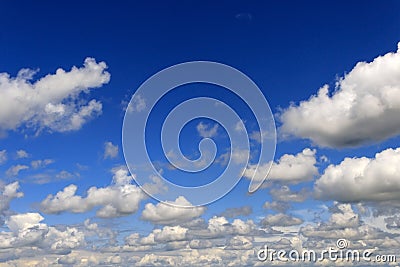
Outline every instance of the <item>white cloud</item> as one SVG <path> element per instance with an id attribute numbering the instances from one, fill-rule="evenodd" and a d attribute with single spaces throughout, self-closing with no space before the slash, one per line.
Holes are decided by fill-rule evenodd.
<path id="1" fill-rule="evenodd" d="M 19 127 L 24 126 L 36 130 L 37 133 L 44 129 L 51 131 L 61 132 L 77 130 L 81 128 L 88 120 L 101 113 L 102 108 L 102 104 L 96 100 L 92 100 L 87 103 L 82 96 L 82 93 L 88 93 L 90 88 L 97 88 L 109 82 L 110 78 L 110 74 L 104 70 L 108 67 L 104 62 L 97 63 L 94 58 L 86 58 L 84 62 L 84 66 L 80 68 L 74 67 L 69 71 L 58 68 L 55 74 L 49 74 L 36 81 L 32 82 L 35 71 L 27 69 L 21 69 L 16 77 L 11 77 L 6 73 L 0 73 L 0 131 L 15 130 Z"/>
<path id="2" fill-rule="evenodd" d="M 68 211 L 75 213 L 80 213 L 87 212 L 96 207 L 101 207 L 96 213 L 97 217 L 108 218 L 117 217 L 132 214 L 138 210 L 140 201 L 146 198 L 141 189 L 134 185 L 115 185 L 103 188 L 91 187 L 87 192 L 87 196 L 84 197 L 76 195 L 77 188 L 76 185 L 71 184 L 55 195 L 49 195 L 46 199 L 41 202 L 40 206 L 42 211 L 49 214 L 55 214 Z"/>
<path id="3" fill-rule="evenodd" d="M 318 170 L 315 165 L 317 161 L 315 157 L 316 151 L 306 148 L 301 152 L 295 155 L 287 154 L 283 155 L 277 162 L 273 162 L 270 171 L 269 170 L 270 163 L 263 165 L 258 166 L 258 170 L 256 165 L 249 165 L 246 169 L 243 176 L 251 180 L 254 175 L 254 179 L 259 181 L 263 180 L 266 175 L 268 175 L 266 181 L 275 181 L 283 183 L 298 183 L 306 181 L 312 180 L 314 176 L 318 174 Z"/>
<path id="4" fill-rule="evenodd" d="M 285 135 L 292 135 L 303 138 L 310 139 L 320 146 L 339 147 L 357 146 L 366 143 L 380 141 L 400 134 L 400 116 L 398 116 L 400 109 L 400 42 L 397 52 L 385 54 L 376 58 L 371 62 L 360 62 L 343 78 L 338 81 L 334 92 L 330 95 L 327 85 L 323 86 L 316 95 L 311 96 L 308 101 L 303 101 L 298 105 L 292 105 L 281 113 L 279 118 L 283 124 L 280 129 L 281 133 Z"/>
<path id="5" fill-rule="evenodd" d="M 10 216 L 6 223 L 9 229 L 14 232 L 18 232 L 20 230 L 26 229 L 35 226 L 44 219 L 40 214 L 36 213 L 26 213 L 24 214 L 19 214 Z"/>
<path id="6" fill-rule="evenodd" d="M 0 153 L 0 165 L 6 162 L 7 160 L 7 151 L 5 150 L 1 150 Z"/>
<path id="7" fill-rule="evenodd" d="M 142 219 L 149 221 L 155 224 L 176 224 L 188 221 L 194 218 L 196 218 L 203 214 L 206 209 L 205 207 L 191 207 L 191 203 L 186 200 L 183 196 L 179 196 L 175 201 L 168 203 L 170 204 L 159 203 L 155 205 L 151 203 L 146 204 L 144 209 L 142 213 Z M 180 207 L 175 205 L 186 206 L 184 207 Z"/>
<path id="8" fill-rule="evenodd" d="M 9 168 L 6 172 L 7 177 L 18 176 L 19 172 L 21 171 L 30 168 L 26 165 L 17 164 L 19 165 L 14 165 Z"/>
<path id="9" fill-rule="evenodd" d="M 46 167 L 46 166 L 51 164 L 55 162 L 54 161 L 53 159 L 46 159 L 42 160 L 37 160 L 31 161 L 31 164 L 32 168 L 36 169 Z"/>
<path id="10" fill-rule="evenodd" d="M 218 129 L 218 124 L 214 124 L 212 127 L 209 125 L 205 124 L 202 122 L 200 122 L 197 126 L 196 128 L 200 136 L 204 138 L 210 138 L 216 136 Z"/>
<path id="11" fill-rule="evenodd" d="M 350 204 L 343 204 L 335 203 L 331 209 L 331 213 L 328 221 L 319 223 L 314 225 L 307 225 L 300 229 L 300 233 L 309 238 L 314 239 L 322 239 L 320 243 L 329 239 L 333 239 L 344 238 L 348 240 L 363 240 L 367 242 L 370 239 L 376 239 L 382 238 L 383 233 L 379 233 L 377 229 L 372 228 L 365 224 L 359 219 L 359 215 L 355 212 Z"/>
<path id="12" fill-rule="evenodd" d="M 134 177 L 130 174 L 128 169 L 126 168 L 128 167 L 121 165 L 123 166 L 118 166 L 113 168 L 111 171 L 113 174 L 113 183 L 117 185 L 124 185 L 129 184 L 133 181 Z"/>
<path id="13" fill-rule="evenodd" d="M 104 145 L 104 154 L 103 158 L 105 159 L 110 158 L 110 159 L 115 158 L 117 157 L 119 149 L 118 145 L 113 145 L 112 142 L 105 142 Z"/>
<path id="14" fill-rule="evenodd" d="M 85 244 L 84 233 L 79 231 L 78 228 L 68 227 L 64 230 L 58 230 L 57 228 L 48 226 L 42 222 L 44 218 L 39 213 L 25 213 L 21 214 L 11 215 L 6 221 L 6 225 L 11 232 L 0 232 L 1 246 L 4 248 L 8 247 L 12 248 L 25 247 L 31 247 L 44 248 L 56 253 L 69 253 L 73 249 Z"/>
<path id="15" fill-rule="evenodd" d="M 331 199 L 341 201 L 348 201 L 352 202 L 359 201 L 396 201 L 400 200 L 400 179 L 400 148 L 395 149 L 387 149 L 375 155 L 375 158 L 368 158 L 364 157 L 358 158 L 345 158 L 339 165 L 331 165 L 326 168 L 323 174 L 315 183 L 315 192 L 317 197 L 321 199 Z"/>
<path id="16" fill-rule="evenodd" d="M 187 228 L 182 227 L 178 225 L 179 226 L 166 226 L 161 229 L 157 229 L 153 230 L 154 237 L 154 241 L 162 243 L 174 241 L 178 241 L 185 240 L 186 238 L 186 234 L 188 230 Z"/>
<path id="17" fill-rule="evenodd" d="M 124 100 L 121 104 L 123 105 L 125 110 L 129 113 L 135 112 L 139 112 L 143 111 L 146 107 L 146 102 L 144 98 L 139 94 L 135 94 L 133 99 L 128 104 L 128 102 Z"/>
<path id="18" fill-rule="evenodd" d="M 249 235 L 253 234 L 256 230 L 256 226 L 252 220 L 244 221 L 240 219 L 234 219 L 231 224 L 225 217 L 219 216 L 214 216 L 208 220 L 208 223 L 205 229 L 192 229 L 188 234 L 190 237 L 190 239 L 199 238 L 218 238 L 230 235 Z"/>
<path id="19" fill-rule="evenodd" d="M 79 176 L 79 173 L 75 174 L 73 174 L 65 170 L 64 170 L 60 171 L 60 172 L 56 174 L 56 178 L 59 179 L 67 179 L 72 178 L 76 176 Z"/>
<path id="20" fill-rule="evenodd" d="M 17 150 L 16 153 L 17 159 L 28 158 L 29 156 L 28 152 L 27 152 L 24 150 Z"/>
<path id="21" fill-rule="evenodd" d="M 18 191 L 19 189 L 19 184 L 18 182 L 14 182 L 6 185 L 4 185 L 0 183 L 0 215 L 3 215 L 8 211 L 10 203 L 13 199 L 22 197 L 23 193 Z"/>
<path id="22" fill-rule="evenodd" d="M 46 199 L 41 202 L 40 206 L 42 211 L 49 214 L 56 214 L 64 212 L 82 213 L 87 212 L 95 208 L 99 208 L 96 213 L 97 216 L 103 218 L 110 218 L 128 215 L 134 213 L 138 210 L 140 201 L 146 199 L 147 195 L 137 186 L 130 184 L 132 178 L 128 173 L 128 169 L 121 167 L 112 169 L 114 185 L 102 188 L 92 187 L 87 190 L 86 197 L 76 195 L 77 187 L 76 185 L 72 184 L 66 187 L 55 195 L 48 195 Z"/>

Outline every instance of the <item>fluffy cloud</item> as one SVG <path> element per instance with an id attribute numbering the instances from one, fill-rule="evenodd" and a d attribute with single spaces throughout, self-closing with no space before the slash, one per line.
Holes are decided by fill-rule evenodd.
<path id="1" fill-rule="evenodd" d="M 142 214 L 142 219 L 149 221 L 155 224 L 176 224 L 188 221 L 194 218 L 198 217 L 203 214 L 206 209 L 205 207 L 190 207 L 191 203 L 186 200 L 183 196 L 179 196 L 175 201 L 168 203 L 170 204 L 159 203 L 155 205 L 151 203 L 146 204 Z M 180 206 L 186 206 L 184 207 L 178 207 Z"/>
<path id="2" fill-rule="evenodd" d="M 111 171 L 113 174 L 113 183 L 117 185 L 124 185 L 129 184 L 133 181 L 134 177 L 130 174 L 128 169 L 126 168 L 128 167 L 121 165 L 123 166 L 118 166 L 113 168 Z"/>
<path id="3" fill-rule="evenodd" d="M 345 158 L 340 164 L 328 166 L 321 177 L 315 183 L 315 192 L 317 197 L 321 199 L 330 199 L 347 202 L 366 201 L 399 201 L 400 197 L 399 193 L 400 189 L 400 148 L 395 149 L 387 149 L 375 155 L 375 158 L 368 158 L 364 157 L 358 158 Z"/>
<path id="4" fill-rule="evenodd" d="M 77 188 L 75 185 L 71 184 L 55 195 L 50 195 L 40 203 L 41 210 L 45 213 L 52 214 L 56 214 L 67 211 L 75 213 L 81 213 L 89 211 L 96 207 L 100 207 L 96 214 L 99 217 L 106 218 L 117 217 L 127 215 L 134 213 L 138 210 L 140 201 L 146 198 L 141 189 L 134 185 L 111 186 L 102 188 L 92 187 L 87 191 L 87 196 L 84 197 L 76 195 Z"/>
<path id="5" fill-rule="evenodd" d="M 320 247 L 330 240 L 336 240 L 339 238 L 360 242 L 359 246 L 365 247 L 370 246 L 374 247 L 377 246 L 382 247 L 386 240 L 390 235 L 390 234 L 383 232 L 375 227 L 372 227 L 366 224 L 361 220 L 359 215 L 355 212 L 350 204 L 345 204 L 335 203 L 333 207 L 330 209 L 331 213 L 328 221 L 319 223 L 312 225 L 307 225 L 301 228 L 299 233 L 307 237 L 310 244 L 314 243 L 314 247 Z M 351 247 L 355 248 L 356 244 L 353 242 Z M 396 247 L 399 245 L 395 245 L 392 247 Z M 399 243 L 396 240 L 395 243 Z"/>
<path id="6" fill-rule="evenodd" d="M 30 247 L 43 248 L 55 253 L 67 254 L 73 249 L 85 244 L 84 236 L 83 232 L 81 232 L 76 228 L 68 227 L 64 230 L 59 230 L 54 227 L 50 227 L 40 221 L 44 219 L 39 213 L 24 213 L 10 216 L 7 220 L 6 225 L 11 232 L 0 232 L 0 247 L 5 248 L 28 248 Z"/>
<path id="7" fill-rule="evenodd" d="M 82 97 L 82 93 L 88 93 L 90 88 L 97 88 L 109 82 L 110 78 L 110 74 L 104 70 L 108 67 L 104 62 L 97 63 L 94 58 L 86 58 L 84 62 L 84 66 L 80 68 L 74 66 L 69 72 L 58 68 L 55 74 L 49 74 L 36 81 L 32 82 L 35 71 L 27 69 L 21 69 L 16 77 L 11 77 L 6 73 L 0 73 L 0 131 L 15 130 L 22 125 L 38 131 L 45 129 L 52 131 L 61 132 L 76 130 L 80 129 L 89 119 L 101 113 L 102 109 L 102 104 L 96 100 L 92 100 L 87 103 Z"/>
<path id="8" fill-rule="evenodd" d="M 188 232 L 188 236 L 192 239 L 200 238 L 204 239 L 205 238 L 218 238 L 225 237 L 231 235 L 250 235 L 255 233 L 257 228 L 254 222 L 251 220 L 244 221 L 240 219 L 234 219 L 231 224 L 225 217 L 218 216 L 214 216 L 208 220 L 208 223 L 205 229 L 192 229 Z"/>
<path id="9" fill-rule="evenodd" d="M 104 154 L 103 158 L 105 159 L 110 158 L 110 159 L 115 158 L 117 157 L 118 153 L 119 150 L 118 145 L 113 145 L 112 142 L 105 142 L 104 145 Z"/>
<path id="10" fill-rule="evenodd" d="M 371 62 L 360 62 L 344 77 L 338 80 L 335 90 L 330 95 L 328 85 L 323 86 L 316 95 L 311 96 L 307 101 L 303 101 L 298 105 L 292 105 L 281 113 L 279 118 L 282 123 L 280 130 L 283 135 L 292 135 L 303 138 L 309 139 L 321 146 L 336 147 L 342 147 L 355 146 L 370 142 L 376 142 L 400 134 L 400 119 L 398 115 L 400 110 L 400 42 L 397 52 L 385 54 L 376 58 Z"/>
<path id="11" fill-rule="evenodd" d="M 13 199 L 22 197 L 23 193 L 19 191 L 19 184 L 18 182 L 14 182 L 6 185 L 4 185 L 0 183 L 0 215 L 3 215 L 8 211 L 10 203 Z"/>
<path id="12" fill-rule="evenodd" d="M 161 229 L 157 229 L 153 230 L 154 237 L 154 241 L 162 243 L 174 241 L 181 241 L 186 239 L 186 234 L 188 230 L 189 229 L 179 226 L 166 226 Z"/>
<path id="13" fill-rule="evenodd" d="M 87 191 L 86 197 L 76 195 L 77 186 L 72 184 L 66 187 L 55 195 L 48 195 L 46 199 L 41 202 L 40 206 L 42 211 L 49 214 L 56 214 L 68 211 L 75 213 L 81 213 L 89 211 L 97 207 L 101 207 L 96 213 L 97 217 L 108 218 L 117 217 L 127 215 L 134 213 L 138 210 L 140 202 L 147 197 L 139 187 L 125 182 L 129 182 L 133 179 L 128 174 L 127 169 L 116 169 L 114 175 L 113 180 L 119 182 L 110 186 L 102 188 L 92 187 Z"/>
<path id="14" fill-rule="evenodd" d="M 257 165 L 249 165 L 246 169 L 244 173 L 244 177 L 251 179 L 254 175 L 254 179 L 261 181 L 267 174 L 267 181 L 275 181 L 283 183 L 298 183 L 306 181 L 312 180 L 314 176 L 318 174 L 318 170 L 315 165 L 317 162 L 315 157 L 316 151 L 306 148 L 301 152 L 295 155 L 287 154 L 283 155 L 277 162 L 273 162 L 272 164 L 268 163 L 264 165 L 260 165 L 257 170 Z M 269 170 L 269 165 L 271 165 L 271 169 Z"/>

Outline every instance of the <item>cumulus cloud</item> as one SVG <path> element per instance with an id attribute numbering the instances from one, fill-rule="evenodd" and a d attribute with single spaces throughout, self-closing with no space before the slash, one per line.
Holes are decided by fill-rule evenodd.
<path id="1" fill-rule="evenodd" d="M 155 224 L 166 224 L 166 225 L 182 223 L 198 217 L 202 215 L 206 209 L 205 207 L 190 207 L 191 203 L 181 196 L 174 201 L 169 203 L 170 204 L 159 203 L 155 205 L 151 203 L 146 204 L 144 209 L 142 213 L 142 219 L 149 221 Z M 185 206 L 181 207 L 175 205 Z"/>
<path id="2" fill-rule="evenodd" d="M 192 239 L 199 238 L 219 238 L 228 236 L 233 235 L 250 235 L 255 233 L 257 228 L 254 222 L 251 220 L 244 221 L 240 219 L 234 219 L 231 224 L 225 217 L 219 216 L 214 216 L 208 220 L 208 223 L 204 229 L 192 229 L 188 232 L 188 236 Z"/>
<path id="3" fill-rule="evenodd" d="M 350 204 L 335 203 L 333 207 L 330 209 L 331 213 L 329 219 L 325 222 L 320 222 L 314 225 L 308 224 L 300 229 L 300 233 L 311 240 L 318 241 L 322 244 L 329 239 L 333 239 L 344 238 L 348 240 L 362 240 L 364 243 L 364 248 L 369 241 L 375 242 L 381 239 L 385 240 L 385 234 L 377 229 L 363 223 L 360 219 L 359 215 L 355 212 Z"/>
<path id="4" fill-rule="evenodd" d="M 92 58 L 86 58 L 83 67 L 78 68 L 74 66 L 71 70 L 67 71 L 58 68 L 55 74 L 49 74 L 33 82 L 33 77 L 36 73 L 36 71 L 25 69 L 20 70 L 16 77 L 12 77 L 7 73 L 0 73 L 0 131 L 15 130 L 22 126 L 28 127 L 38 132 L 44 129 L 57 132 L 63 132 L 77 130 L 81 128 L 87 121 L 101 113 L 102 109 L 102 104 L 96 100 L 85 101 L 81 94 L 87 94 L 90 88 L 97 88 L 109 82 L 110 78 L 110 74 L 104 70 L 108 67 L 103 61 L 98 63 Z"/>
<path id="5" fill-rule="evenodd" d="M 321 177 L 315 183 L 314 189 L 317 198 L 324 199 L 330 199 L 347 202 L 366 201 L 400 201 L 400 192 L 400 148 L 394 149 L 390 148 L 376 154 L 374 158 L 368 158 L 364 157 L 358 158 L 345 158 L 340 164 L 328 166 Z"/>
<path id="6" fill-rule="evenodd" d="M 15 198 L 19 198 L 23 196 L 23 192 L 19 192 L 19 182 L 15 182 L 5 185 L 1 183 L 0 184 L 0 215 L 5 215 L 9 209 L 10 202 Z"/>
<path id="7" fill-rule="evenodd" d="M 400 119 L 398 115 L 400 110 L 400 42 L 397 52 L 390 53 L 377 57 L 371 62 L 360 62 L 347 74 L 337 81 L 335 91 L 330 93 L 328 84 L 319 89 L 318 94 L 311 96 L 308 100 L 300 102 L 299 105 L 292 105 L 281 113 L 279 118 L 282 123 L 279 131 L 284 135 L 291 135 L 311 140 L 320 146 L 337 147 L 348 147 L 361 145 L 365 143 L 381 141 L 400 134 Z"/>
<path id="8" fill-rule="evenodd" d="M 129 184 L 133 181 L 134 177 L 129 173 L 129 171 L 126 166 L 122 165 L 123 166 L 118 166 L 113 168 L 111 171 L 113 174 L 113 178 L 112 180 L 114 184 L 119 185 L 124 185 Z"/>
<path id="9" fill-rule="evenodd" d="M 141 189 L 134 185 L 112 186 L 102 188 L 92 187 L 87 191 L 87 196 L 83 197 L 76 194 L 77 189 L 76 185 L 71 184 L 55 195 L 50 195 L 40 203 L 41 210 L 45 213 L 52 214 L 56 214 L 67 211 L 75 213 L 82 213 L 87 212 L 96 207 L 101 207 L 95 214 L 99 217 L 106 218 L 117 217 L 127 215 L 134 213 L 138 210 L 140 201 L 145 198 L 144 194 Z"/>
<path id="10" fill-rule="evenodd" d="M 298 183 L 306 181 L 312 180 L 314 176 L 318 174 L 318 170 L 316 166 L 315 166 L 317 162 L 315 157 L 316 151 L 306 148 L 301 152 L 295 155 L 287 154 L 283 155 L 277 162 L 269 163 L 259 166 L 250 164 L 246 169 L 243 176 L 249 179 L 253 179 L 261 181 L 267 174 L 267 181 L 274 181 L 284 183 Z M 268 167 L 271 166 L 271 169 Z"/>
<path id="11" fill-rule="evenodd" d="M 115 158 L 117 157 L 119 149 L 118 145 L 113 145 L 112 142 L 105 142 L 104 145 L 104 154 L 103 158 L 105 159 L 110 158 L 110 159 Z"/>
<path id="12" fill-rule="evenodd" d="M 76 228 L 68 227 L 64 230 L 60 230 L 54 227 L 51 227 L 41 222 L 45 219 L 38 213 L 25 213 L 21 214 L 11 215 L 6 221 L 6 225 L 11 232 L 0 232 L 0 247 L 5 248 L 31 247 L 44 248 L 54 253 L 67 254 L 73 249 L 85 244 L 84 234 Z"/>
<path id="13" fill-rule="evenodd" d="M 82 196 L 76 195 L 77 187 L 76 185 L 72 184 L 66 187 L 61 191 L 54 195 L 49 195 L 41 202 L 40 207 L 44 213 L 52 214 L 56 214 L 64 212 L 82 213 L 87 212 L 95 208 L 99 208 L 96 213 L 97 217 L 108 218 L 123 216 L 135 213 L 139 207 L 139 203 L 147 197 L 140 188 L 127 182 L 132 180 L 126 169 L 119 169 L 115 171 L 113 180 L 118 182 L 117 183 L 107 187 L 100 188 L 92 187 L 87 190 L 86 196 Z"/>

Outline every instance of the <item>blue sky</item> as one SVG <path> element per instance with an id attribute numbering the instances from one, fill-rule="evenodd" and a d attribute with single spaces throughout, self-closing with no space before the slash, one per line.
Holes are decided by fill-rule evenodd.
<path id="1" fill-rule="evenodd" d="M 257 260 L 256 252 L 263 245 L 290 250 L 296 248 L 323 249 L 334 245 L 337 238 L 346 238 L 354 249 L 376 249 L 377 254 L 397 253 L 400 242 L 399 196 L 400 158 L 399 140 L 400 84 L 400 28 L 399 1 L 376 2 L 314 1 L 299 2 L 239 1 L 203 2 L 153 1 L 145 4 L 121 2 L 102 3 L 6 1 L 0 9 L 0 175 L 0 262 L 6 266 L 40 264 L 59 266 L 100 265 L 130 266 L 175 265 L 180 266 L 217 265 L 251 266 L 264 263 Z M 125 110 L 132 96 L 142 83 L 162 69 L 180 63 L 199 60 L 219 62 L 234 67 L 249 76 L 258 86 L 268 101 L 278 129 L 276 151 L 269 178 L 255 194 L 248 194 L 249 179 L 243 178 L 229 194 L 207 206 L 188 209 L 166 206 L 145 195 L 132 179 L 137 174 L 128 172 L 124 159 L 121 133 Z M 181 101 L 198 96 L 214 96 L 225 101 L 250 124 L 255 120 L 243 103 L 217 86 L 193 84 L 183 86 L 165 98 L 151 118 L 149 145 L 154 160 L 172 180 L 193 185 L 200 182 L 187 180 L 185 175 L 168 168 L 158 140 L 162 122 L 170 110 Z M 196 157 L 198 143 L 202 138 L 197 126 L 204 122 L 208 131 L 215 125 L 213 121 L 198 119 L 188 124 L 181 133 L 182 152 L 189 157 Z M 220 124 L 214 136 L 220 157 L 229 146 L 225 133 Z M 216 162 L 205 176 L 194 176 L 208 182 L 223 169 L 224 165 Z M 176 203 L 186 203 L 186 198 L 177 198 Z"/>

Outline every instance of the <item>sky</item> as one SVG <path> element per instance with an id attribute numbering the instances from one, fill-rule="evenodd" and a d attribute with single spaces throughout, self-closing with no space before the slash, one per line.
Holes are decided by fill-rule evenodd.
<path id="1" fill-rule="evenodd" d="M 266 244 L 270 249 L 292 251 L 338 249 L 337 239 L 342 239 L 350 250 L 371 251 L 372 255 L 396 255 L 399 262 L 400 227 L 400 18 L 398 1 L 371 2 L 357 1 L 150 1 L 141 3 L 117 1 L 108 2 L 50 1 L 3 1 L 0 13 L 0 266 L 231 266 L 300 265 L 294 261 L 259 259 L 259 252 Z M 128 104 L 144 82 L 165 68 L 190 61 L 210 61 L 230 66 L 245 74 L 257 85 L 270 106 L 261 117 L 265 119 L 272 118 L 276 128 L 276 149 L 274 155 L 255 170 L 263 139 L 251 134 L 260 132 L 252 108 L 263 99 L 254 97 L 250 106 L 221 86 L 203 83 L 184 84 L 166 94 L 151 111 L 144 136 L 136 120 L 131 121 L 134 132 L 130 140 L 145 141 L 151 161 L 161 177 L 144 176 L 148 170 L 139 162 L 126 160 L 126 155 L 144 156 L 132 148 L 127 152 L 122 136 L 125 114 L 139 114 L 148 107 L 146 95 Z M 177 138 L 182 154 L 192 161 L 200 156 L 199 145 L 203 138 L 212 138 L 218 151 L 209 168 L 202 172 L 189 174 L 172 166 L 169 161 L 177 155 L 163 151 L 162 126 L 173 109 L 186 100 L 199 97 L 213 97 L 225 103 L 237 113 L 247 130 L 249 149 L 230 154 L 230 135 L 239 130 L 225 129 L 220 122 L 200 116 L 184 125 L 179 135 L 167 139 Z M 227 157 L 244 164 L 243 176 L 231 191 L 206 205 L 195 203 L 198 195 L 172 194 L 166 205 L 152 198 L 166 188 L 161 176 L 179 185 L 193 187 L 213 182 L 227 167 Z M 326 265 L 396 266 L 396 263 L 369 261 L 351 262 L 326 259 L 316 262 L 301 262 L 302 266 Z M 252 177 L 261 183 L 261 187 L 250 195 L 248 188 Z M 217 107 L 203 110 L 220 114 Z M 205 156 L 213 153 L 205 146 Z M 179 167 L 188 167 L 177 159 Z"/>

